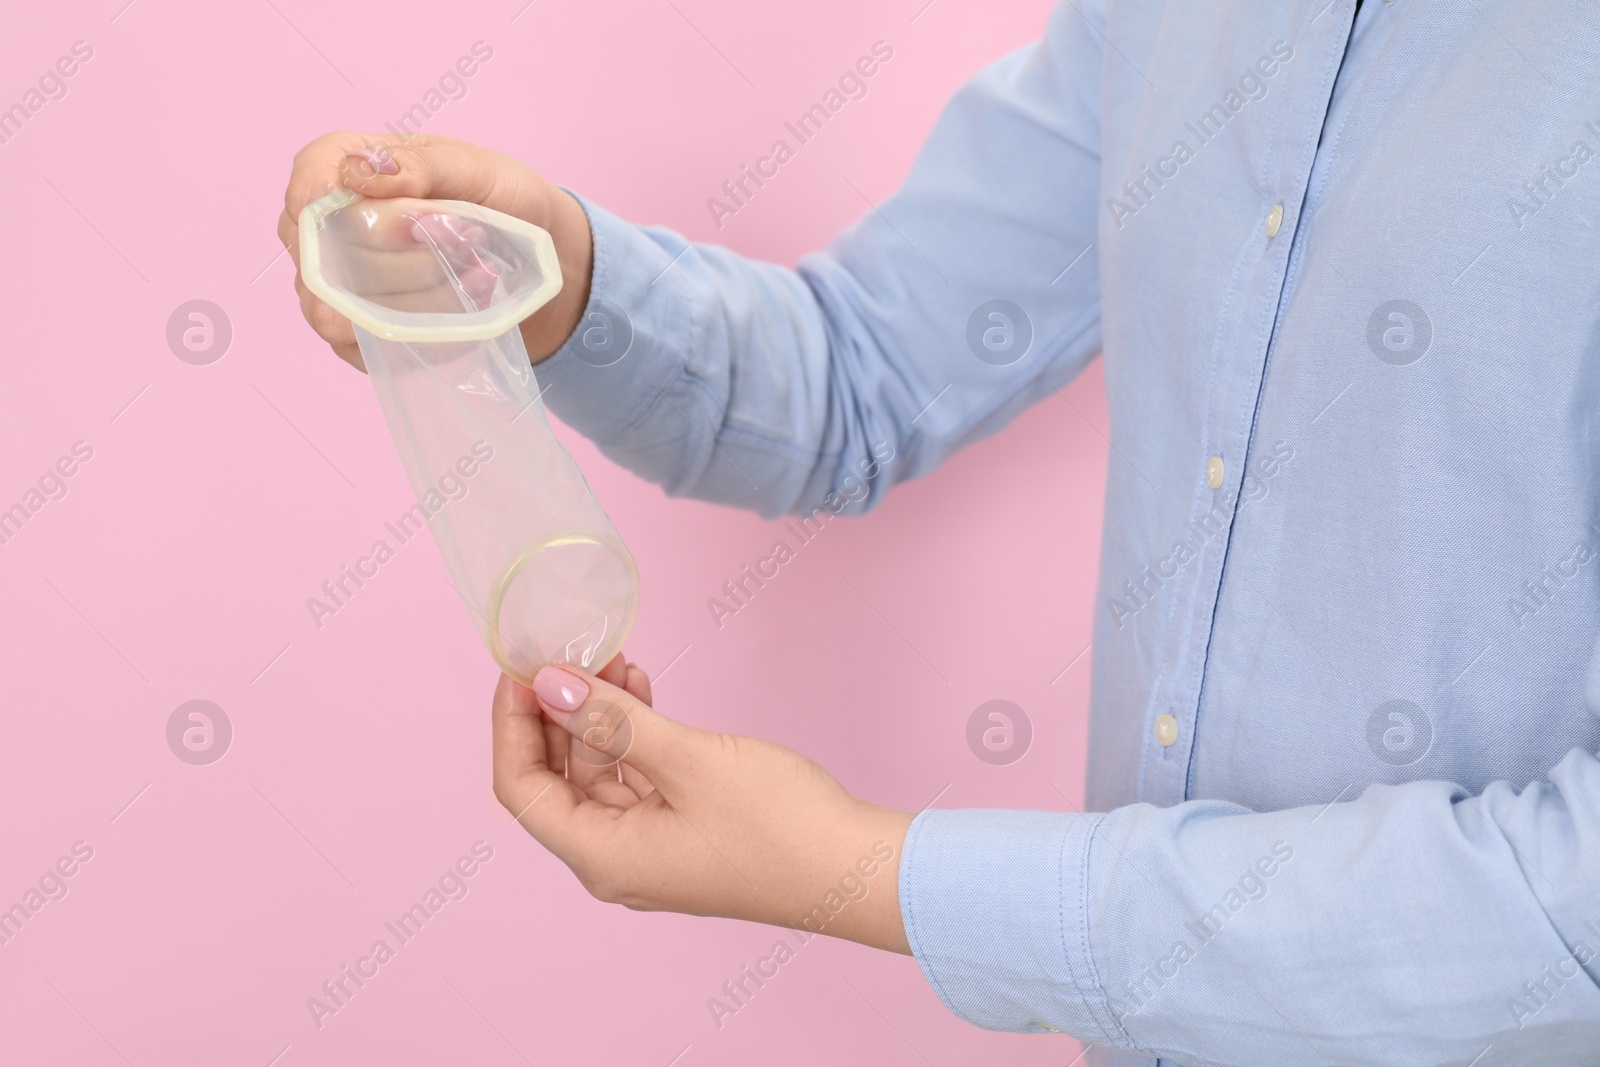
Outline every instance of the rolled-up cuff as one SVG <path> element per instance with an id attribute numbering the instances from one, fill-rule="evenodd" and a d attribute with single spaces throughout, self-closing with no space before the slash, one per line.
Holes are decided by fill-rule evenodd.
<path id="1" fill-rule="evenodd" d="M 907 835 L 900 870 L 901 907 L 908 940 L 925 976 L 950 1011 L 985 1029 L 1015 1032 L 1064 1032 L 1097 1046 L 1126 1047 L 1129 1042 L 1115 1021 L 1091 954 L 1086 891 L 1091 840 L 1101 816 L 1005 810 L 925 810 L 914 820 Z"/>

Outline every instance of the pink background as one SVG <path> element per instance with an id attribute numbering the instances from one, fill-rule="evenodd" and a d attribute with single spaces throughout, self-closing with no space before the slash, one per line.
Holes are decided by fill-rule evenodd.
<path id="1" fill-rule="evenodd" d="M 0 107 L 10 104 L 79 39 L 95 54 L 0 152 L 8 251 L 6 388 L 0 392 L 0 509 L 15 503 L 80 439 L 94 455 L 0 552 L 5 737 L 0 749 L 0 907 L 17 900 L 80 839 L 95 854 L 0 952 L 0 1062 L 96 1064 L 597 1063 L 689 1067 L 758 1063 L 1065 1064 L 1077 1051 L 1066 1039 L 987 1034 L 947 1014 L 910 960 L 823 938 L 812 942 L 718 1030 L 706 1002 L 771 947 L 779 931 L 736 922 L 634 913 L 596 903 L 496 805 L 489 788 L 487 709 L 495 674 L 431 544 L 414 541 L 318 631 L 305 602 L 410 502 L 405 480 L 366 380 L 336 361 L 302 322 L 273 229 L 293 151 L 335 127 L 378 128 L 404 111 L 480 38 L 495 55 L 426 129 L 499 147 L 632 218 L 789 264 L 864 210 L 847 179 L 876 201 L 891 194 L 946 97 L 981 65 L 1040 33 L 1048 3 L 903 0 L 650 0 L 461 2 L 398 18 L 393 4 L 97 2 L 34 6 L 0 38 Z M 1087 646 L 1106 452 L 1099 370 L 861 520 L 832 525 L 719 631 L 705 601 L 775 540 L 777 525 L 722 507 L 670 500 L 559 428 L 641 564 L 645 594 L 629 655 L 655 674 L 660 708 L 695 725 L 767 736 L 815 757 L 860 795 L 898 806 L 1065 808 L 1080 801 L 1089 658 L 1062 672 Z M 896 50 L 869 88 L 719 232 L 704 202 L 880 38 Z M 319 1030 L 305 1004 L 399 915 L 480 838 L 495 854 L 454 901 Z M 995 697 L 1017 702 L 1034 722 L 1032 750 L 1009 767 L 980 763 L 964 740 L 972 709 Z M 181 363 L 164 339 L 169 314 L 190 299 L 214 300 L 232 320 L 232 347 L 211 366 Z M 168 716 L 191 699 L 215 701 L 233 722 L 231 749 L 208 767 L 180 762 L 165 741 Z"/>

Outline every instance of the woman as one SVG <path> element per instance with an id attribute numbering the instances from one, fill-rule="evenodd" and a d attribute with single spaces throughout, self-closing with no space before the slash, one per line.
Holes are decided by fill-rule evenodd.
<path id="1" fill-rule="evenodd" d="M 503 678 L 494 700 L 496 795 L 602 900 L 809 928 L 915 956 L 948 1007 L 981 1026 L 1069 1034 L 1106 1049 L 1093 1062 L 1210 1064 L 1593 1063 L 1600 1044 L 1600 567 L 1600 432 L 1600 124 L 1591 70 L 1600 17 L 1536 0 L 1467 4 L 1235 1 L 1214 6 L 1068 2 L 1056 9 L 1044 40 L 986 70 L 950 103 L 900 193 L 792 272 L 626 223 L 502 155 L 452 141 L 339 133 L 315 141 L 296 158 L 280 233 L 292 250 L 299 207 L 340 184 L 371 196 L 468 199 L 540 224 L 554 235 L 570 286 L 522 327 L 558 414 L 621 462 L 679 492 L 776 513 L 809 512 L 847 495 L 862 509 L 1058 388 L 1104 349 L 1112 445 L 1096 642 L 1088 814 L 986 811 L 893 812 L 852 798 L 822 769 L 778 745 L 693 730 L 652 710 L 649 680 L 619 659 L 593 677 L 551 666 L 527 690 Z M 300 288 L 305 315 L 344 359 L 359 362 L 350 329 Z M 726 211 L 757 193 L 777 152 L 717 198 Z M 592 349 L 622 328 L 632 338 L 622 360 Z"/>

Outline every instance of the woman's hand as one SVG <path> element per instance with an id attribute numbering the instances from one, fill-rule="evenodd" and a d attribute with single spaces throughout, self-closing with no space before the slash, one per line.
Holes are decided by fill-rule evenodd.
<path id="1" fill-rule="evenodd" d="M 663 910 L 738 918 L 838 936 L 908 954 L 898 899 L 898 862 L 910 816 L 854 799 L 823 769 L 792 750 L 760 740 L 693 729 L 651 710 L 649 679 L 619 657 L 594 677 L 567 668 L 545 667 L 531 690 L 502 675 L 493 703 L 495 795 L 532 835 L 570 867 L 594 897 L 639 910 Z"/>
<path id="2" fill-rule="evenodd" d="M 554 238 L 564 282 L 561 293 L 522 324 L 523 340 L 534 363 L 554 353 L 576 329 L 588 300 L 593 248 L 586 215 L 575 199 L 518 160 L 464 142 L 422 134 L 397 139 L 391 136 L 345 131 L 326 135 L 305 146 L 295 157 L 285 194 L 285 210 L 278 220 L 278 235 L 296 264 L 295 284 L 304 317 L 340 357 L 358 368 L 363 367 L 351 323 L 309 292 L 299 275 L 298 218 L 303 207 L 334 190 L 348 188 L 369 197 L 464 200 L 523 219 L 547 230 Z"/>

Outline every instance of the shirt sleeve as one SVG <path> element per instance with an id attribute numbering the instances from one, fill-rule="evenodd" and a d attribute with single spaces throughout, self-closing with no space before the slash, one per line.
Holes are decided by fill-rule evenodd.
<path id="1" fill-rule="evenodd" d="M 582 197 L 595 243 L 591 296 L 581 324 L 564 346 L 536 368 L 552 410 L 616 461 L 677 494 L 744 506 L 771 516 L 839 500 L 830 510 L 863 510 L 880 500 L 894 482 L 926 473 L 955 450 L 1001 427 L 1021 410 L 1070 380 L 1099 350 L 1099 286 L 1093 247 L 1099 182 L 1098 121 L 1099 39 L 1078 8 L 1065 3 L 1053 14 L 1045 39 L 986 68 L 948 103 L 899 193 L 865 212 L 827 251 L 805 257 L 796 270 L 747 259 L 717 245 L 692 243 L 664 228 L 633 226 Z M 892 57 L 875 74 L 892 77 Z"/>
<path id="2" fill-rule="evenodd" d="M 1600 1037 L 1600 764 L 1591 753 L 1574 749 L 1548 777 L 1519 790 L 1498 782 L 1476 797 L 1441 781 L 1370 787 L 1356 799 L 1265 814 L 1218 801 L 1193 801 L 1163 809 L 1137 804 L 1102 815 L 1007 811 L 924 811 L 912 824 L 901 861 L 901 900 L 908 939 L 925 974 L 949 1009 L 984 1028 L 1024 1032 L 1061 1030 L 1092 1044 L 1167 1058 L 1189 1066 L 1306 1064 L 1384 1067 L 1397 1064 L 1593 1064 Z"/>

